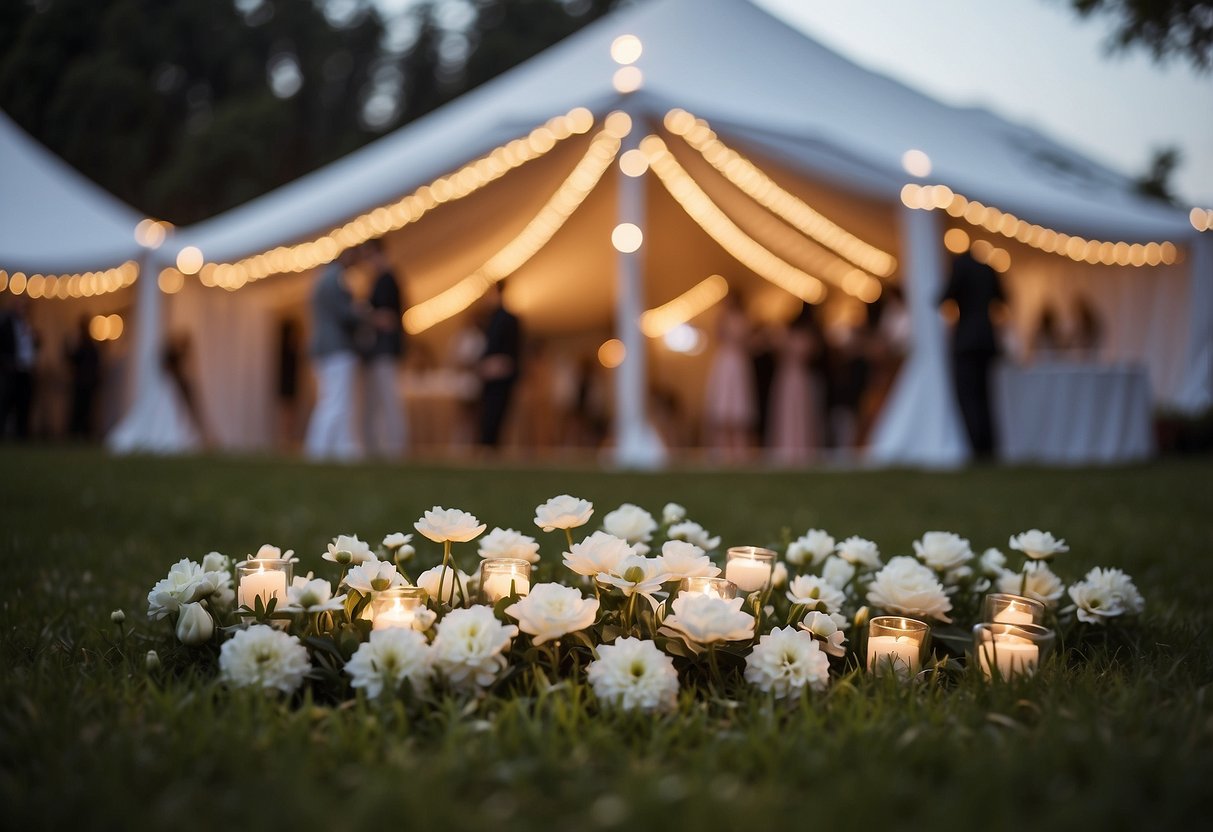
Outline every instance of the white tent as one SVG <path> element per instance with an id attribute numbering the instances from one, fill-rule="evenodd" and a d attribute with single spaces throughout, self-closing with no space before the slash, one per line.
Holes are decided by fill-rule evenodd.
<path id="1" fill-rule="evenodd" d="M 195 247 L 211 267 L 248 266 L 229 287 L 245 284 L 245 272 L 286 271 L 290 259 L 249 260 L 259 254 L 312 241 L 311 262 L 332 254 L 335 231 L 362 214 L 374 235 L 387 230 L 392 254 L 405 260 L 415 302 L 437 295 L 487 262 L 540 211 L 593 140 L 575 135 L 466 197 L 441 204 L 416 221 L 374 215 L 408 195 L 559 115 L 584 107 L 599 117 L 622 109 L 634 122 L 624 149 L 649 131 L 666 137 L 671 152 L 742 230 L 757 238 L 770 216 L 661 126 L 673 107 L 691 112 L 792 194 L 861 239 L 897 256 L 912 311 L 915 348 L 873 441 L 872 456 L 880 461 L 943 464 L 961 462 L 966 454 L 944 364 L 943 329 L 934 309 L 943 255 L 940 244 L 946 213 L 905 208 L 899 197 L 906 182 L 935 183 L 1034 224 L 1095 242 L 1171 242 L 1186 256 L 1177 264 L 1125 268 L 1082 264 L 1009 241 L 1015 252 L 1019 324 L 1035 313 L 1043 296 L 1086 282 L 1106 296 L 1100 311 L 1134 323 L 1113 328 L 1111 351 L 1149 364 L 1156 403 L 1192 410 L 1210 403 L 1213 359 L 1213 268 L 1210 236 L 1197 236 L 1182 212 L 1135 197 L 1127 179 L 1038 134 L 980 110 L 950 107 L 846 60 L 743 0 L 656 0 L 609 16 L 458 100 L 327 167 L 216 218 L 181 231 L 157 255 L 157 268 L 170 266 L 178 250 Z M 605 176 L 549 241 L 511 270 L 511 300 L 536 327 L 573 329 L 602 324 L 611 308 L 629 357 L 615 377 L 620 460 L 635 464 L 656 459 L 644 422 L 647 349 L 636 320 L 639 310 L 665 302 L 715 270 L 761 285 L 752 268 L 736 265 L 652 177 Z M 309 281 L 288 273 L 230 293 L 187 280 L 169 315 L 201 336 L 202 386 L 214 403 L 208 413 L 223 444 L 256 447 L 268 439 L 268 405 L 219 391 L 271 386 L 269 320 L 282 303 L 298 303 Z M 641 86 L 627 95 L 615 89 L 611 45 L 625 33 L 639 38 Z M 645 244 L 638 254 L 616 256 L 609 244 L 610 229 L 624 220 L 646 227 Z M 909 177 L 901 165 L 909 149 L 922 150 L 930 159 L 929 179 Z M 798 253 L 771 242 L 766 246 L 796 266 Z"/>

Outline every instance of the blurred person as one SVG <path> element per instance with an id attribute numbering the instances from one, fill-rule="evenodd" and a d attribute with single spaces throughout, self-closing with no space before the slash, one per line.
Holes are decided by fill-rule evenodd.
<path id="1" fill-rule="evenodd" d="M 485 332 L 484 350 L 478 365 L 478 374 L 482 383 L 479 439 L 482 446 L 496 449 L 500 443 L 501 431 L 519 375 L 522 334 L 519 320 L 504 304 L 504 281 L 497 281 L 489 287 L 485 297 L 487 320 Z"/>
<path id="2" fill-rule="evenodd" d="M 522 447 L 543 450 L 551 449 L 557 441 L 558 415 L 555 403 L 555 367 L 548 344 L 538 339 L 529 343 L 525 350 L 527 371 L 518 384 L 518 413 L 522 416 L 517 421 L 517 434 L 519 443 Z"/>
<path id="3" fill-rule="evenodd" d="M 952 332 L 952 359 L 956 393 L 972 451 L 977 459 L 992 458 L 996 440 L 990 401 L 990 370 L 998 355 L 998 342 L 992 317 L 996 305 L 1002 307 L 1006 299 L 998 274 L 992 267 L 977 260 L 968 251 L 955 256 L 948 283 L 939 302 L 955 301 L 958 314 L 957 322 Z"/>
<path id="4" fill-rule="evenodd" d="M 184 417 L 189 420 L 191 430 L 200 438 L 203 445 L 208 447 L 211 443 L 211 435 L 207 428 L 191 377 L 192 373 L 189 367 L 192 351 L 192 339 L 188 332 L 183 331 L 170 336 L 166 341 L 162 351 L 162 366 L 172 383 L 184 410 Z"/>
<path id="5" fill-rule="evenodd" d="M 402 322 L 403 300 L 400 286 L 391 264 L 386 256 L 380 239 L 373 239 L 364 246 L 365 261 L 374 275 L 368 299 L 370 309 L 369 336 L 363 355 L 365 363 L 363 424 L 366 449 L 370 454 L 387 457 L 399 457 L 404 453 L 406 441 L 406 418 L 402 403 L 399 375 L 400 362 L 406 352 Z"/>
<path id="6" fill-rule="evenodd" d="M 1080 360 L 1091 361 L 1097 360 L 1103 343 L 1103 326 L 1100 318 L 1089 298 L 1080 295 L 1076 303 L 1075 326 L 1072 341 L 1072 346 Z"/>
<path id="7" fill-rule="evenodd" d="M 886 286 L 879 300 L 867 306 L 865 348 L 869 369 L 866 384 L 860 396 L 857 431 L 855 441 L 858 446 L 865 446 L 909 349 L 909 319 L 900 288 L 896 286 Z"/>
<path id="8" fill-rule="evenodd" d="M 89 331 L 89 317 L 85 315 L 79 318 L 76 333 L 64 345 L 64 357 L 70 373 L 69 437 L 88 441 L 93 435 L 95 404 L 101 379 L 101 360 L 100 351 Z"/>
<path id="9" fill-rule="evenodd" d="M 361 449 L 354 431 L 354 408 L 358 359 L 355 348 L 355 335 L 364 319 L 354 301 L 345 280 L 345 271 L 352 264 L 353 252 L 347 249 L 340 258 L 327 266 L 316 282 L 311 296 L 312 330 L 310 350 L 316 383 L 317 396 L 305 439 L 305 454 L 312 459 L 333 458 L 347 460 L 359 457 Z"/>
<path id="10" fill-rule="evenodd" d="M 776 357 L 775 342 L 780 336 L 779 330 L 768 324 L 759 324 L 753 331 L 750 341 L 750 350 L 755 386 L 756 420 L 759 447 L 769 447 L 769 421 L 771 392 L 776 368 Z"/>
<path id="11" fill-rule="evenodd" d="M 813 451 L 822 445 L 824 430 L 824 401 L 825 383 L 819 360 L 823 356 L 825 341 L 812 306 L 804 304 L 796 319 L 790 324 L 778 342 L 776 350 L 776 367 L 772 386 L 769 435 L 769 454 L 774 461 L 784 464 L 798 464 L 808 461 Z"/>
<path id="12" fill-rule="evenodd" d="M 33 399 L 38 346 L 38 337 L 29 319 L 30 300 L 22 294 L 12 301 L 8 310 L 0 318 L 0 440 L 7 436 L 9 421 L 13 421 L 13 433 L 18 441 L 27 441 L 30 435 L 30 417 Z"/>
<path id="13" fill-rule="evenodd" d="M 1032 338 L 1031 350 L 1033 361 L 1051 361 L 1059 358 L 1067 346 L 1067 341 L 1062 332 L 1056 311 L 1051 305 L 1046 305 L 1041 311 L 1035 331 Z"/>
<path id="14" fill-rule="evenodd" d="M 283 319 L 279 325 L 278 350 L 277 396 L 280 446 L 285 449 L 291 447 L 296 439 L 299 389 L 299 373 L 301 346 L 300 324 L 292 319 Z"/>
<path id="15" fill-rule="evenodd" d="M 754 374 L 748 347 L 750 325 L 737 293 L 729 292 L 722 302 L 718 319 L 716 343 L 707 378 L 704 415 L 708 448 L 720 459 L 736 461 L 744 458 L 748 450 L 757 410 Z"/>

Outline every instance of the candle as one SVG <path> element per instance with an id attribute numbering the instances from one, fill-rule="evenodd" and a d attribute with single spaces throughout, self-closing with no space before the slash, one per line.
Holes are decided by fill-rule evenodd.
<path id="1" fill-rule="evenodd" d="M 996 613 L 993 618 L 993 623 L 1018 624 L 1016 625 L 1029 624 L 1035 624 L 1034 617 L 1031 612 L 1017 608 L 1015 605 L 1009 605 Z"/>
<path id="2" fill-rule="evenodd" d="M 378 630 L 394 628 L 412 628 L 416 617 L 416 604 L 408 606 L 399 598 L 393 598 L 391 605 L 384 609 L 375 609 L 373 629 Z"/>
<path id="3" fill-rule="evenodd" d="M 868 639 L 867 662 L 868 670 L 872 672 L 887 672 L 890 668 L 900 676 L 916 673 L 920 665 L 920 649 L 919 642 L 911 636 L 888 636 L 872 636 Z"/>
<path id="4" fill-rule="evenodd" d="M 1044 619 L 1045 608 L 1043 603 L 1032 598 L 1005 593 L 990 593 L 984 598 L 982 621 L 986 623 L 992 623 L 1016 625 L 1041 625 Z"/>
<path id="5" fill-rule="evenodd" d="M 1005 679 L 1011 678 L 1021 673 L 1028 675 L 1034 673 L 1039 661 L 1039 647 L 1029 639 L 1021 638 L 1011 635 L 995 635 L 993 639 L 982 643 L 979 652 L 979 661 L 983 674 L 988 678 L 993 677 L 996 667 L 998 675 Z"/>
<path id="6" fill-rule="evenodd" d="M 739 590 L 747 593 L 764 590 L 769 586 L 773 572 L 775 554 L 772 550 L 749 546 L 730 548 L 727 553 L 725 572 L 725 578 L 735 584 Z"/>
<path id="7" fill-rule="evenodd" d="M 524 596 L 529 593 L 531 564 L 524 559 L 510 558 L 490 558 L 482 562 L 480 590 L 482 598 L 486 603 L 492 604 L 513 594 Z"/>
<path id="8" fill-rule="evenodd" d="M 736 584 L 724 578 L 714 577 L 695 576 L 684 578 L 680 581 L 679 594 L 701 594 L 729 601 L 737 596 L 738 588 Z"/>
<path id="9" fill-rule="evenodd" d="M 272 598 L 277 599 L 279 604 L 285 601 L 288 581 L 286 571 L 279 568 L 266 569 L 264 564 L 260 564 L 254 569 L 242 569 L 238 590 L 238 605 L 256 609 L 256 599 L 260 598 L 263 605 L 267 606 Z"/>

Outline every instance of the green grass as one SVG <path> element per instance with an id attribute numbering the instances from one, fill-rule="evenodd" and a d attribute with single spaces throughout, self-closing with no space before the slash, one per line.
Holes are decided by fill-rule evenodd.
<path id="1" fill-rule="evenodd" d="M 1177 828 L 1208 817 L 1213 805 L 1208 785 L 1213 769 L 1213 647 L 1208 595 L 1213 584 L 1213 520 L 1208 492 L 1213 466 L 1207 459 L 1093 472 L 983 469 L 953 474 L 902 472 L 741 473 L 683 472 L 652 476 L 506 468 L 320 467 L 261 459 L 108 459 L 90 451 L 2 449 L 0 457 L 0 799 L 6 828 L 351 829 L 434 827 L 455 830 L 647 828 L 802 829 L 945 825 L 969 828 Z M 447 698 L 435 709 L 279 702 L 220 689 L 207 670 L 187 672 L 163 630 L 145 623 L 145 593 L 175 559 L 216 550 L 240 556 L 266 541 L 294 549 L 314 569 L 329 537 L 347 531 L 372 539 L 403 529 L 434 503 L 467 508 L 488 523 L 528 528 L 534 505 L 561 491 L 592 499 L 602 512 L 627 499 L 655 510 L 672 498 L 729 543 L 768 542 L 812 526 L 873 538 L 887 556 L 901 552 L 925 529 L 953 529 L 984 549 L 1031 525 L 1053 530 L 1073 546 L 1059 569 L 1076 576 L 1094 564 L 1125 567 L 1146 596 L 1149 610 L 1132 646 L 1069 668 L 1056 665 L 1017 685 L 989 687 L 968 678 L 953 688 L 902 688 L 861 677 L 786 708 L 742 691 L 729 700 L 686 699 L 679 714 L 655 719 L 601 713 L 580 685 L 564 685 L 537 696 L 479 703 Z M 166 672 L 149 678 L 141 657 L 150 646 L 165 655 Z M 130 626 L 123 646 L 108 618 L 114 608 L 126 609 Z M 556 558 L 555 536 L 544 539 L 544 559 Z"/>

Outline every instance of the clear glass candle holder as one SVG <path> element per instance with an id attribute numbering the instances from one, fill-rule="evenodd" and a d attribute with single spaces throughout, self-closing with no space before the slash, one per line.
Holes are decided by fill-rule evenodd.
<path id="1" fill-rule="evenodd" d="M 930 626 L 922 621 L 901 616 L 878 616 L 870 619 L 868 632 L 866 666 L 869 672 L 880 674 L 892 672 L 904 679 L 917 673 L 920 669 L 929 646 Z"/>
<path id="2" fill-rule="evenodd" d="M 1045 606 L 1042 602 L 1028 597 L 1004 593 L 988 593 L 983 602 L 982 622 L 991 623 L 1044 626 Z"/>
<path id="3" fill-rule="evenodd" d="M 414 628 L 419 614 L 425 609 L 427 594 L 425 589 L 418 587 L 396 587 L 377 592 L 371 605 L 373 612 L 373 629 L 377 630 L 395 628 Z"/>
<path id="4" fill-rule="evenodd" d="M 679 585 L 679 594 L 701 594 L 726 600 L 730 600 L 737 597 L 738 591 L 738 586 L 728 579 L 717 577 L 710 577 L 697 576 L 683 578 Z"/>
<path id="5" fill-rule="evenodd" d="M 726 554 L 725 578 L 737 586 L 738 590 L 747 593 L 758 591 L 764 591 L 770 587 L 774 569 L 776 554 L 773 550 L 752 546 L 730 547 Z"/>
<path id="6" fill-rule="evenodd" d="M 277 610 L 287 603 L 287 590 L 292 580 L 292 563 L 285 559 L 250 559 L 236 567 L 237 581 L 237 606 L 255 610 L 259 598 L 263 606 L 268 606 L 271 599 L 277 599 Z"/>
<path id="7" fill-rule="evenodd" d="M 1033 675 L 1041 662 L 1047 657 L 1055 642 L 1055 632 L 1040 625 L 996 623 L 984 622 L 973 627 L 973 651 L 983 676 L 988 679 L 996 678 L 1007 679 L 1022 675 Z"/>
<path id="8" fill-rule="evenodd" d="M 513 594 L 524 596 L 529 594 L 532 564 L 528 561 L 520 558 L 493 558 L 484 560 L 481 565 L 480 596 L 485 603 L 492 604 Z"/>

